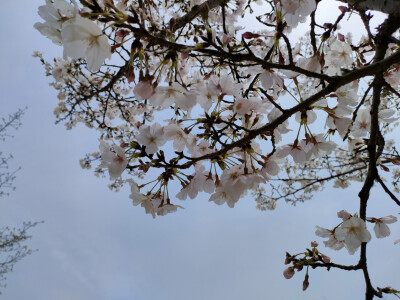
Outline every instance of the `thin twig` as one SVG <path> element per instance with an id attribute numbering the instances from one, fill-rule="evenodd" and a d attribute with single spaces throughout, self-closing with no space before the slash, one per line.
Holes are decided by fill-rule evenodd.
<path id="1" fill-rule="evenodd" d="M 392 199 L 393 200 L 394 200 L 396 204 L 400 206 L 400 201 L 389 189 L 385 184 L 380 177 L 381 176 L 377 176 L 376 180 L 378 181 L 384 190 Z"/>

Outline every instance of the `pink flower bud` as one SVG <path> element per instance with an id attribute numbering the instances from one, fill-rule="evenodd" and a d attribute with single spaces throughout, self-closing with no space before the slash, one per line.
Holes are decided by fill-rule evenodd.
<path id="1" fill-rule="evenodd" d="M 311 243 L 311 247 L 317 247 L 318 245 L 319 244 L 315 241 L 314 241 L 312 242 Z"/>
<path id="2" fill-rule="evenodd" d="M 345 221 L 351 218 L 353 216 L 347 212 L 348 211 L 342 210 L 338 212 L 337 215 L 340 218 L 344 221 Z"/>
<path id="3" fill-rule="evenodd" d="M 324 263 L 330 263 L 330 257 L 326 256 L 321 254 L 322 258 Z"/>
<path id="4" fill-rule="evenodd" d="M 340 42 L 345 42 L 345 36 L 342 34 L 338 33 L 337 38 L 338 36 L 338 40 L 342 41 Z"/>
<path id="5" fill-rule="evenodd" d="M 129 31 L 124 29 L 120 29 L 122 30 L 118 30 L 116 33 L 116 37 L 117 36 L 121 38 L 125 37 L 127 35 L 131 32 Z"/>
<path id="6" fill-rule="evenodd" d="M 254 34 L 250 32 L 246 32 L 242 34 L 242 37 L 246 39 L 250 39 L 257 38 L 261 35 L 257 34 Z"/>
<path id="7" fill-rule="evenodd" d="M 285 269 L 283 273 L 284 277 L 287 279 L 289 279 L 293 277 L 295 273 L 294 268 L 292 267 L 288 267 L 290 268 Z"/>

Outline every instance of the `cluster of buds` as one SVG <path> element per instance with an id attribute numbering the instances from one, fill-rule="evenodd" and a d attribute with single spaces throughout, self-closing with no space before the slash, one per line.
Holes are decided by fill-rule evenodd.
<path id="1" fill-rule="evenodd" d="M 318 243 L 314 241 L 311 244 L 312 249 L 306 248 L 307 251 L 292 255 L 286 252 L 285 265 L 292 264 L 292 265 L 284 270 L 283 274 L 286 279 L 289 279 L 293 277 L 296 271 L 294 270 L 301 271 L 306 265 L 307 269 L 303 283 L 303 292 L 307 289 L 309 285 L 309 280 L 308 267 L 310 266 L 315 269 L 316 263 L 321 264 L 321 263 L 325 265 L 330 263 L 330 258 L 322 253 L 317 249 Z M 304 255 L 300 258 L 298 257 Z M 329 264 L 327 267 L 329 268 Z"/>

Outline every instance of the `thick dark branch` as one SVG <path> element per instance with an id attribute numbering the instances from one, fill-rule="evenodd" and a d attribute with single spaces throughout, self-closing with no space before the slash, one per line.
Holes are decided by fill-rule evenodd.
<path id="1" fill-rule="evenodd" d="M 359 193 L 360 203 L 360 216 L 364 221 L 366 218 L 366 212 L 370 191 L 376 178 L 379 177 L 376 166 L 376 161 L 378 157 L 377 152 L 378 139 L 381 135 L 379 129 L 379 108 L 382 89 L 385 84 L 382 70 L 376 73 L 374 80 L 372 84 L 373 90 L 371 109 L 371 119 L 370 138 L 367 146 L 369 159 L 367 175 L 362 188 Z M 374 64 L 384 61 L 385 54 L 387 50 L 388 46 L 391 41 L 389 37 L 400 27 L 400 21 L 398 17 L 394 15 L 390 15 L 381 26 L 375 40 L 376 44 L 376 50 L 374 60 Z M 361 247 L 360 262 L 364 275 L 366 286 L 365 300 L 371 300 L 375 296 L 379 296 L 378 292 L 373 287 L 369 275 L 367 267 L 366 249 L 367 245 L 366 243 L 362 243 Z"/>

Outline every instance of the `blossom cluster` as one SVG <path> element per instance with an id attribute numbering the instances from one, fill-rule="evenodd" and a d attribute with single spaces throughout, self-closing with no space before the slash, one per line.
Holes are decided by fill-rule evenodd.
<path id="1" fill-rule="evenodd" d="M 102 139 L 100 147 L 102 162 L 98 168 L 108 168 L 111 180 L 117 180 L 127 170 L 140 170 L 144 175 L 151 167 L 165 170 L 160 176 L 158 191 L 173 180 L 179 180 L 183 187 L 175 197 L 184 201 L 188 195 L 193 198 L 200 192 L 210 192 L 210 201 L 231 207 L 249 191 L 255 191 L 287 167 L 287 162 L 308 165 L 325 160 L 339 149 L 335 136 L 346 139 L 349 153 L 354 153 L 369 135 L 371 116 L 368 101 L 361 103 L 357 100 L 360 93 L 360 80 L 354 80 L 310 102 L 308 106 L 289 114 L 290 102 L 301 104 L 314 94 L 324 91 L 322 81 L 342 75 L 344 69 L 355 67 L 355 61 L 365 60 L 364 54 L 372 51 L 362 38 L 357 49 L 350 35 L 332 34 L 332 27 L 328 27 L 313 55 L 305 46 L 306 40 L 301 39 L 289 49 L 289 44 L 277 38 L 273 31 L 264 29 L 256 33 L 239 34 L 240 13 L 246 10 L 243 1 L 237 1 L 234 7 L 225 6 L 233 14 L 227 14 L 224 21 L 215 11 L 208 8 L 196 22 L 205 25 L 203 30 L 198 32 L 204 43 L 178 36 L 173 39 L 177 44 L 187 42 L 187 46 L 159 55 L 150 56 L 156 35 L 147 28 L 148 22 L 169 24 L 167 35 L 174 35 L 173 29 L 179 17 L 173 14 L 169 20 L 163 11 L 173 12 L 176 5 L 165 6 L 157 12 L 151 7 L 136 7 L 136 3 L 121 1 L 93 1 L 83 7 L 74 2 L 70 4 L 63 0 L 46 1 L 46 5 L 39 7 L 39 14 L 46 22 L 34 24 L 40 32 L 64 48 L 64 59 L 56 59 L 53 66 L 45 62 L 48 75 L 54 78 L 53 86 L 59 90 L 59 104 L 55 112 L 60 119 L 70 118 L 69 129 L 80 121 L 91 127 L 97 122 L 98 128 L 119 141 L 120 146 L 109 147 Z M 274 1 L 274 10 L 266 15 L 266 21 L 279 24 L 284 21 L 286 28 L 278 34 L 285 36 L 316 9 L 315 1 Z M 237 74 L 223 64 L 209 72 L 206 65 L 212 62 L 212 55 L 203 57 L 200 63 L 194 52 L 204 49 L 221 49 L 228 52 L 229 47 L 249 52 L 257 63 L 242 67 Z M 105 76 L 93 74 L 103 65 L 106 58 L 111 58 L 111 49 L 127 63 L 114 74 L 108 66 Z M 386 102 L 378 114 L 385 127 L 397 120 L 396 110 Z M 165 125 L 152 121 L 159 111 L 171 109 L 174 115 Z M 392 87 L 400 84 L 400 73 L 393 69 L 384 76 Z M 267 66 L 255 58 L 265 55 L 263 47 L 268 44 L 274 45 L 267 54 L 271 63 Z M 276 198 L 259 197 L 259 208 L 272 207 Z M 172 141 L 176 156 L 163 150 L 168 141 Z M 263 132 L 250 141 L 242 142 L 253 131 Z M 86 58 L 86 66 L 91 74 L 81 72 L 81 59 Z M 128 58 L 124 46 L 132 40 L 131 51 Z M 292 179 L 301 183 L 306 192 L 309 181 Z M 298 132 L 296 138 L 284 138 L 294 131 Z M 285 62 L 289 62 L 290 69 L 280 69 Z M 191 167 L 195 173 L 181 172 Z M 325 123 L 323 131 L 315 124 Z M 346 182 L 339 175 L 336 183 Z M 99 29 L 103 23 L 108 25 L 106 30 Z M 353 167 L 363 162 L 358 157 Z M 288 187 L 283 186 L 282 193 L 288 192 Z M 226 147 L 237 142 L 238 147 Z M 204 171 L 211 164 L 210 172 Z M 197 33 L 188 31 L 187 36 Z M 343 14 L 349 10 L 341 8 Z M 170 197 L 163 193 L 165 200 Z M 94 98 L 98 104 L 92 105 Z"/>
<path id="2" fill-rule="evenodd" d="M 43 23 L 38 22 L 33 26 L 56 44 L 64 45 L 64 60 L 69 57 L 75 59 L 86 58 L 87 62 L 87 67 L 89 71 L 94 72 L 98 71 L 106 58 L 111 59 L 111 47 L 107 38 L 97 24 L 91 21 L 87 18 L 82 17 L 80 13 L 84 14 L 84 11 L 80 12 L 76 3 L 72 5 L 63 0 L 54 0 L 54 2 L 47 0 L 45 5 L 39 7 L 39 14 L 45 22 Z"/>
<path id="3" fill-rule="evenodd" d="M 324 238 L 328 238 L 328 240 L 324 242 L 325 246 L 338 251 L 344 247 L 348 250 L 349 254 L 354 254 L 361 245 L 361 243 L 368 243 L 371 239 L 371 233 L 366 229 L 366 225 L 364 221 L 356 215 L 353 216 L 343 209 L 342 211 L 338 212 L 338 217 L 344 221 L 332 229 L 327 229 L 317 226 L 316 235 Z M 368 218 L 367 221 L 375 224 L 373 229 L 377 238 L 383 238 L 390 235 L 390 228 L 386 225 L 396 222 L 397 218 L 392 215 L 379 218 Z"/>
<path id="4" fill-rule="evenodd" d="M 208 201 L 233 208 L 242 197 L 253 194 L 260 210 L 274 210 L 279 199 L 294 204 L 308 200 L 328 182 L 333 182 L 334 187 L 347 188 L 353 181 L 365 183 L 360 198 L 360 211 L 364 211 L 374 182 L 378 182 L 390 198 L 400 205 L 399 201 L 386 184 L 398 191 L 400 182 L 400 156 L 395 140 L 388 138 L 398 124 L 400 106 L 397 101 L 400 82 L 399 34 L 392 14 L 375 30 L 369 25 L 372 17 L 356 4 L 338 6 L 332 23 L 321 21 L 319 9 L 324 1 L 304 0 L 213 0 L 169 1 L 91 0 L 82 1 L 46 0 L 46 4 L 39 7 L 39 15 L 44 21 L 33 26 L 56 44 L 63 46 L 64 55 L 49 64 L 38 51 L 33 55 L 39 58 L 58 93 L 58 104 L 54 111 L 58 122 L 64 122 L 69 130 L 80 123 L 100 131 L 99 150 L 81 160 L 82 167 L 88 169 L 96 162 L 95 174 L 108 173 L 113 190 L 128 184 L 133 205 L 143 207 L 153 218 L 175 212 L 183 207 L 172 202 L 196 198 L 201 193 L 209 194 Z M 351 255 L 372 238 L 364 222 L 373 222 L 376 238 L 389 236 L 389 226 L 398 219 L 391 215 L 379 218 L 351 215 L 343 210 L 337 214 L 343 221 L 332 229 L 317 227 L 316 236 L 327 238 L 324 245 L 335 250 L 346 248 Z M 284 277 L 289 278 L 304 266 L 331 265 L 329 257 L 319 252 L 315 241 L 302 257 L 287 255 L 287 262 L 294 265 L 285 270 Z M 348 19 L 357 20 L 364 26 L 364 34 L 357 38 L 345 27 Z M 301 22 L 310 28 L 300 39 L 292 33 Z M 256 30 L 245 27 L 251 20 L 259 24 Z M 302 289 L 308 288 L 308 271 Z"/>

